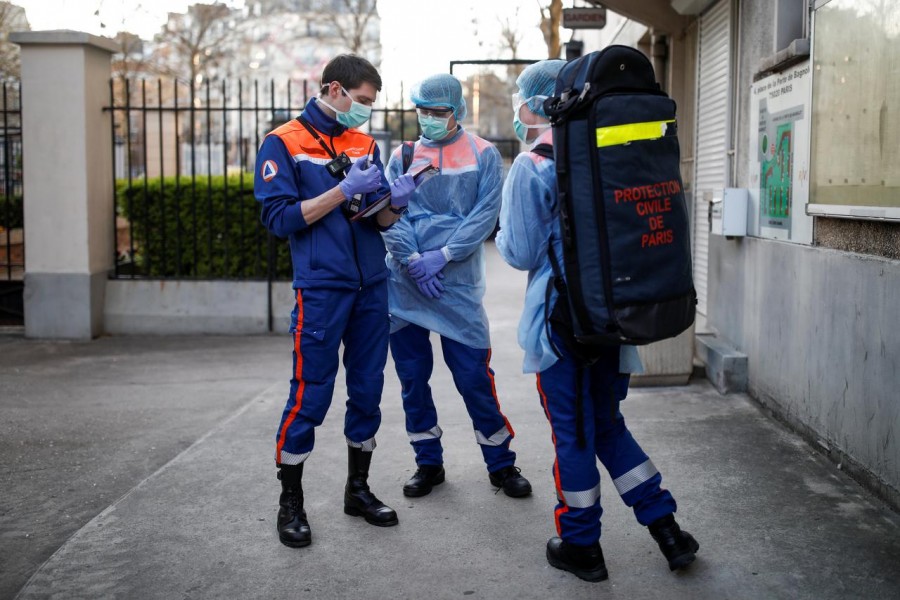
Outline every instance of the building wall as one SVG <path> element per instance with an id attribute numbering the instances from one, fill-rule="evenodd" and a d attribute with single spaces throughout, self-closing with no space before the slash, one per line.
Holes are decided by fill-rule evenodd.
<path id="1" fill-rule="evenodd" d="M 900 403 L 897 399 L 900 386 L 900 337 L 897 333 L 898 313 L 896 298 L 900 297 L 900 260 L 759 238 L 727 239 L 715 236 L 710 245 L 709 324 L 719 337 L 748 355 L 748 391 L 776 416 L 797 429 L 841 466 L 896 506 L 900 506 Z M 771 27 L 774 1 L 740 2 L 739 30 L 740 34 L 735 174 L 737 187 L 749 187 L 748 158 L 749 89 L 757 64 L 774 52 Z"/>
<path id="2" fill-rule="evenodd" d="M 900 506 L 900 444 L 896 435 L 900 432 L 900 337 L 897 333 L 898 311 L 895 298 L 900 297 L 900 261 L 754 238 L 730 241 L 717 236 L 711 243 L 710 324 L 721 336 L 748 356 L 748 390 L 765 406 L 829 452 L 831 457 L 894 504 Z"/>

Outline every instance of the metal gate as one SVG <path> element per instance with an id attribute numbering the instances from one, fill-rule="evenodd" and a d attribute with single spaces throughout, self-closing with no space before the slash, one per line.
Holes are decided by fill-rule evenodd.
<path id="1" fill-rule="evenodd" d="M 2 118 L 0 122 L 0 326 L 20 326 L 24 324 L 23 292 L 25 263 L 22 168 L 21 101 L 19 83 L 2 83 Z"/>
<path id="2" fill-rule="evenodd" d="M 213 87 L 208 78 L 202 87 L 171 80 L 110 80 L 110 104 L 106 108 L 111 118 L 115 218 L 116 258 L 113 279 L 196 280 L 267 280 L 269 292 L 269 322 L 272 329 L 272 283 L 291 280 L 291 258 L 287 242 L 267 232 L 261 224 L 253 191 L 253 173 L 257 149 L 266 133 L 300 113 L 312 92 L 306 84 L 292 88 L 292 82 L 222 81 Z M 416 119 L 413 109 L 376 108 L 369 126 L 386 160 L 392 141 L 415 138 Z"/>

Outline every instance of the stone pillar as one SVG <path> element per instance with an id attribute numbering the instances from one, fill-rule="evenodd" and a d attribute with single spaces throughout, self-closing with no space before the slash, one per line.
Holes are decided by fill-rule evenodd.
<path id="1" fill-rule="evenodd" d="M 26 251 L 24 306 L 26 336 L 32 338 L 57 338 L 87 340 L 102 334 L 103 305 L 108 274 L 114 264 L 114 228 L 111 133 L 110 115 L 101 109 L 108 104 L 111 57 L 118 47 L 112 40 L 76 31 L 14 32 L 9 39 L 21 46 L 24 201 L 24 224 Z"/>

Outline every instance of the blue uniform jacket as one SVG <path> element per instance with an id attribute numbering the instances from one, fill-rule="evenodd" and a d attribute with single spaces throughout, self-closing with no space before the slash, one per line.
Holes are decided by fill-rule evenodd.
<path id="1" fill-rule="evenodd" d="M 340 183 L 324 167 L 332 158 L 296 118 L 268 133 L 257 154 L 254 193 L 261 206 L 261 222 L 275 235 L 289 239 L 293 268 L 293 288 L 300 289 L 317 287 L 350 289 L 357 288 L 384 280 L 389 275 L 384 262 L 386 251 L 374 216 L 352 224 L 339 207 L 315 223 L 307 224 L 302 215 L 300 203 L 318 196 Z M 337 155 L 343 152 L 353 161 L 368 160 L 382 171 L 382 187 L 366 196 L 367 203 L 380 197 L 389 191 L 377 145 L 369 135 L 355 129 L 348 129 L 322 112 L 314 99 L 310 99 L 302 114 Z"/>

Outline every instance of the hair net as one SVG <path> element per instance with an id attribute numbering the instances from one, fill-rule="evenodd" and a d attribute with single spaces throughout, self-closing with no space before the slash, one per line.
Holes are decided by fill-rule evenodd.
<path id="1" fill-rule="evenodd" d="M 462 121 L 467 113 L 467 106 L 463 96 L 461 82 L 450 74 L 439 74 L 428 77 L 414 86 L 411 93 L 412 102 L 417 106 L 424 107 L 446 106 L 454 109 L 454 116 L 457 121 Z"/>
<path id="2" fill-rule="evenodd" d="M 520 95 L 524 100 L 536 96 L 544 96 L 549 97 L 554 95 L 557 75 L 567 61 L 556 59 L 538 61 L 526 67 L 518 77 L 516 83 L 520 91 Z M 529 109 L 537 115 L 547 118 L 543 108 L 543 102 L 528 102 Z"/>

